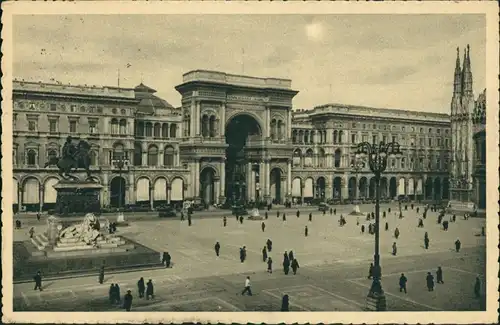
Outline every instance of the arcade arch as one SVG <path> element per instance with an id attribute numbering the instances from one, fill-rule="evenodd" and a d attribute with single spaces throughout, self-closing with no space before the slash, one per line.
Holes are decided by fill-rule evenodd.
<path id="1" fill-rule="evenodd" d="M 215 183 L 216 171 L 211 167 L 207 166 L 201 171 L 200 176 L 200 197 L 206 205 L 211 205 L 215 204 L 217 200 L 215 192 Z"/>
<path id="2" fill-rule="evenodd" d="M 168 203 L 168 182 L 166 178 L 164 177 L 160 177 L 154 180 L 154 184 L 153 199 L 153 205 L 156 206 Z"/>
<path id="3" fill-rule="evenodd" d="M 151 184 L 149 179 L 145 177 L 142 177 L 137 180 L 136 193 L 136 204 L 145 204 L 145 203 L 149 204 L 150 202 L 150 188 Z"/>
<path id="4" fill-rule="evenodd" d="M 170 201 L 173 202 L 177 202 L 175 203 L 182 202 L 184 199 L 184 181 L 181 177 L 177 177 L 172 180 L 171 185 L 171 194 Z"/>
<path id="5" fill-rule="evenodd" d="M 323 199 L 325 198 L 326 186 L 326 179 L 323 177 L 321 176 L 317 178 L 316 185 L 316 197 L 319 198 Z"/>
<path id="6" fill-rule="evenodd" d="M 113 207 L 119 207 L 123 206 L 126 202 L 125 203 L 125 198 L 126 182 L 124 178 L 120 176 L 115 176 L 111 181 L 109 186 L 110 188 L 110 205 Z"/>
<path id="7" fill-rule="evenodd" d="M 270 177 L 270 193 L 272 201 L 276 200 L 276 202 L 282 202 L 283 196 L 282 191 L 281 180 L 283 176 L 282 172 L 280 168 L 274 168 L 271 170 Z"/>

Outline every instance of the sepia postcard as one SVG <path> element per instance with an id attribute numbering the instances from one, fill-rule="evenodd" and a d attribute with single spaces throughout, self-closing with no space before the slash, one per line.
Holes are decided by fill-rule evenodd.
<path id="1" fill-rule="evenodd" d="M 272 2 L 13 2 L 3 3 L 2 30 L 2 247 L 3 323 L 182 323 L 492 323 L 498 320 L 498 143 L 499 16 L 496 2 Z"/>

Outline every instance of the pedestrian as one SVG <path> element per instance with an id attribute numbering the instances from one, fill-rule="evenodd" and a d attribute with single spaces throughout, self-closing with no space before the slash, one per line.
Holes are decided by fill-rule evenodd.
<path id="1" fill-rule="evenodd" d="M 234 214 L 236 215 L 236 221 L 239 221 L 239 217 L 238 213 Z"/>
<path id="2" fill-rule="evenodd" d="M 386 218 L 386 211 L 383 211 L 383 218 Z"/>
<path id="3" fill-rule="evenodd" d="M 281 311 L 284 312 L 288 312 L 289 310 L 289 297 L 286 293 L 284 296 L 283 294 L 282 300 Z"/>
<path id="4" fill-rule="evenodd" d="M 359 226 L 360 221 L 359 223 L 359 217 L 357 217 L 356 221 L 356 225 Z"/>
<path id="5" fill-rule="evenodd" d="M 115 304 L 120 304 L 121 301 L 120 288 L 118 284 L 115 284 L 114 296 L 114 300 Z"/>
<path id="6" fill-rule="evenodd" d="M 312 222 L 312 213 L 309 213 L 309 222 Z"/>
<path id="7" fill-rule="evenodd" d="M 272 242 L 269 238 L 266 243 L 267 247 L 267 249 L 270 253 L 272 250 Z"/>
<path id="8" fill-rule="evenodd" d="M 404 290 L 405 295 L 407 292 L 407 287 L 406 289 L 407 281 L 408 281 L 404 273 L 402 273 L 399 280 L 399 284 L 400 292 L 403 292 Z"/>
<path id="9" fill-rule="evenodd" d="M 265 214 L 265 218 L 267 221 L 268 217 L 268 213 L 266 210 Z"/>
<path id="10" fill-rule="evenodd" d="M 166 268 L 170 268 L 171 262 L 171 256 L 168 251 L 167 253 L 166 251 L 165 260 L 165 266 Z"/>
<path id="11" fill-rule="evenodd" d="M 408 209 L 408 205 L 405 205 L 404 208 L 406 212 Z"/>
<path id="12" fill-rule="evenodd" d="M 388 213 L 391 213 L 391 208 L 389 206 L 388 210 Z"/>
<path id="13" fill-rule="evenodd" d="M 99 284 L 103 284 L 104 278 L 104 265 L 101 265 L 99 272 L 98 280 Z"/>
<path id="14" fill-rule="evenodd" d="M 370 221 L 370 213 L 367 213 L 366 220 L 366 221 Z"/>
<path id="15" fill-rule="evenodd" d="M 365 226 L 363 225 L 361 225 L 361 231 L 363 235 L 365 231 Z"/>
<path id="16" fill-rule="evenodd" d="M 245 295 L 243 294 L 248 293 L 249 296 L 252 296 L 251 285 L 250 281 L 250 277 L 248 275 L 245 281 L 245 285 L 244 289 L 241 294 L 241 295 Z"/>
<path id="17" fill-rule="evenodd" d="M 288 259 L 291 261 L 293 261 L 294 257 L 293 251 L 291 250 L 288 254 Z"/>
<path id="18" fill-rule="evenodd" d="M 456 214 L 453 214 L 452 218 L 452 222 L 456 222 Z"/>
<path id="19" fill-rule="evenodd" d="M 443 221 L 442 225 L 443 223 L 443 230 L 446 231 L 448 230 L 449 222 L 447 221 Z"/>
<path id="20" fill-rule="evenodd" d="M 389 230 L 389 226 L 387 221 L 385 224 L 385 231 L 388 231 Z"/>
<path id="21" fill-rule="evenodd" d="M 282 217 L 283 221 L 286 221 L 286 215 L 284 212 Z"/>
<path id="22" fill-rule="evenodd" d="M 373 211 L 371 214 L 371 219 L 375 219 L 375 214 Z"/>
<path id="23" fill-rule="evenodd" d="M 323 215 L 326 215 L 326 210 L 323 210 Z"/>
<path id="24" fill-rule="evenodd" d="M 280 212 L 278 210 L 277 212 L 277 218 L 281 217 L 280 216 Z"/>
<path id="25" fill-rule="evenodd" d="M 131 309 L 133 297 L 131 293 L 131 290 L 127 290 L 127 294 L 124 297 L 124 306 L 123 306 L 126 311 L 130 311 Z"/>
<path id="26" fill-rule="evenodd" d="M 223 226 L 226 227 L 227 223 L 227 219 L 225 215 L 223 218 Z"/>
<path id="27" fill-rule="evenodd" d="M 428 291 L 433 291 L 434 289 L 434 278 L 431 273 L 432 272 L 428 272 L 426 278 L 426 280 Z"/>
<path id="28" fill-rule="evenodd" d="M 263 233 L 265 231 L 265 227 L 266 227 L 264 222 L 262 222 L 261 227 Z"/>
<path id="29" fill-rule="evenodd" d="M 191 216 L 192 215 L 188 214 L 188 226 L 191 226 L 192 224 Z"/>
<path id="30" fill-rule="evenodd" d="M 33 238 L 35 231 L 34 227 L 31 227 L 29 231 L 30 238 Z"/>
<path id="31" fill-rule="evenodd" d="M 394 236 L 397 240 L 400 234 L 399 229 L 396 227 L 394 234 Z"/>
<path id="32" fill-rule="evenodd" d="M 145 286 L 144 279 L 142 276 L 137 283 L 138 289 L 139 298 L 144 298 L 145 290 Z"/>
<path id="33" fill-rule="evenodd" d="M 480 276 L 477 276 L 475 281 L 474 290 L 475 296 L 476 298 L 480 298 L 480 293 L 481 283 L 479 277 Z"/>
<path id="34" fill-rule="evenodd" d="M 333 215 L 333 208 L 330 208 L 329 211 L 330 211 L 330 215 Z"/>
<path id="35" fill-rule="evenodd" d="M 20 220 L 16 220 L 15 223 L 16 227 L 15 225 L 16 229 L 20 229 L 21 227 L 21 221 Z"/>
<path id="36" fill-rule="evenodd" d="M 239 250 L 240 260 L 242 264 L 244 262 L 244 258 L 243 249 L 241 246 Z"/>
<path id="37" fill-rule="evenodd" d="M 239 218 L 240 224 L 243 224 L 243 218 L 244 220 L 243 216 L 240 216 Z"/>
<path id="38" fill-rule="evenodd" d="M 419 207 L 416 208 L 416 212 L 418 215 L 419 211 Z"/>
<path id="39" fill-rule="evenodd" d="M 38 211 L 36 215 L 37 221 L 40 221 L 41 217 L 40 211 L 39 213 Z"/>
<path id="40" fill-rule="evenodd" d="M 370 263 L 369 272 L 368 279 L 372 279 L 374 270 L 374 266 L 373 263 Z"/>
<path id="41" fill-rule="evenodd" d="M 262 250 L 262 254 L 263 262 L 267 262 L 266 261 L 268 258 L 266 247 L 265 245 Z"/>
<path id="42" fill-rule="evenodd" d="M 412 202 L 411 207 L 412 211 L 414 208 L 414 204 Z"/>
<path id="43" fill-rule="evenodd" d="M 483 236 L 485 236 L 485 228 L 486 227 L 482 226 L 481 231 L 481 236 L 485 237 Z"/>
<path id="44" fill-rule="evenodd" d="M 215 251 L 217 257 L 219 257 L 220 247 L 220 243 L 217 241 L 214 247 Z"/>
<path id="45" fill-rule="evenodd" d="M 184 221 L 185 220 L 184 211 L 181 211 L 181 221 Z"/>
<path id="46" fill-rule="evenodd" d="M 34 277 L 34 279 L 35 285 L 34 290 L 37 290 L 42 291 L 42 278 L 41 273 L 39 270 Z"/>
<path id="47" fill-rule="evenodd" d="M 455 248 L 457 253 L 459 252 L 461 247 L 461 243 L 459 239 L 458 238 L 455 242 Z"/>
<path id="48" fill-rule="evenodd" d="M 272 264 L 273 262 L 271 257 L 270 256 L 267 260 L 267 271 L 268 273 L 272 273 Z"/>
<path id="49" fill-rule="evenodd" d="M 150 296 L 153 300 L 154 298 L 154 289 L 153 284 L 151 279 L 149 279 L 146 285 L 146 294 L 145 296 L 148 301 Z"/>
<path id="50" fill-rule="evenodd" d="M 300 212 L 298 209 L 296 213 L 297 218 L 301 217 L 300 216 Z"/>
<path id="51" fill-rule="evenodd" d="M 297 270 L 299 267 L 299 265 L 297 259 L 293 259 L 291 263 L 291 267 L 294 275 L 296 275 L 297 271 Z"/>
<path id="52" fill-rule="evenodd" d="M 436 272 L 436 277 L 438 285 L 439 284 L 444 284 L 443 279 L 443 275 L 442 268 L 439 266 Z"/>
<path id="53" fill-rule="evenodd" d="M 397 255 L 397 246 L 395 241 L 392 246 L 392 255 L 395 256 Z"/>
<path id="54" fill-rule="evenodd" d="M 112 283 L 110 286 L 108 293 L 108 296 L 110 304 L 113 304 L 115 300 L 115 284 Z"/>
<path id="55" fill-rule="evenodd" d="M 284 274 L 287 275 L 288 275 L 289 271 L 290 264 L 290 260 L 287 258 L 285 258 L 283 262 L 283 266 Z"/>
<path id="56" fill-rule="evenodd" d="M 337 211 L 335 207 L 333 210 L 333 213 L 335 216 Z"/>
<path id="57" fill-rule="evenodd" d="M 429 248 L 429 244 L 430 240 L 429 239 L 427 231 L 424 236 L 424 245 L 425 249 L 428 249 Z"/>
<path id="58" fill-rule="evenodd" d="M 305 237 L 308 237 L 308 228 L 309 227 L 305 226 Z"/>
<path id="59" fill-rule="evenodd" d="M 418 226 L 416 227 L 423 228 L 424 226 L 423 221 L 420 217 L 419 219 Z"/>

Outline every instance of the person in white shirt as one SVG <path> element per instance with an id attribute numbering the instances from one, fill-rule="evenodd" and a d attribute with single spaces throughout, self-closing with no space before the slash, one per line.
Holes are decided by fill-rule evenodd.
<path id="1" fill-rule="evenodd" d="M 248 275 L 245 281 L 245 287 L 241 294 L 243 295 L 248 292 L 248 295 L 251 296 L 252 296 L 252 293 L 250 285 L 250 278 Z"/>

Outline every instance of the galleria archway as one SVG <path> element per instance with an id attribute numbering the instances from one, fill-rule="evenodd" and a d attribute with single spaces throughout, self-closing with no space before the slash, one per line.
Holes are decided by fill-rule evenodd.
<path id="1" fill-rule="evenodd" d="M 228 201 L 234 203 L 240 201 L 248 201 L 247 190 L 248 185 L 247 180 L 249 179 L 247 166 L 250 161 L 247 155 L 247 148 L 252 145 L 252 141 L 260 141 L 262 137 L 262 131 L 258 122 L 252 117 L 245 114 L 234 116 L 227 124 L 225 131 L 226 144 L 228 145 L 226 152 L 225 177 L 225 196 Z"/>

